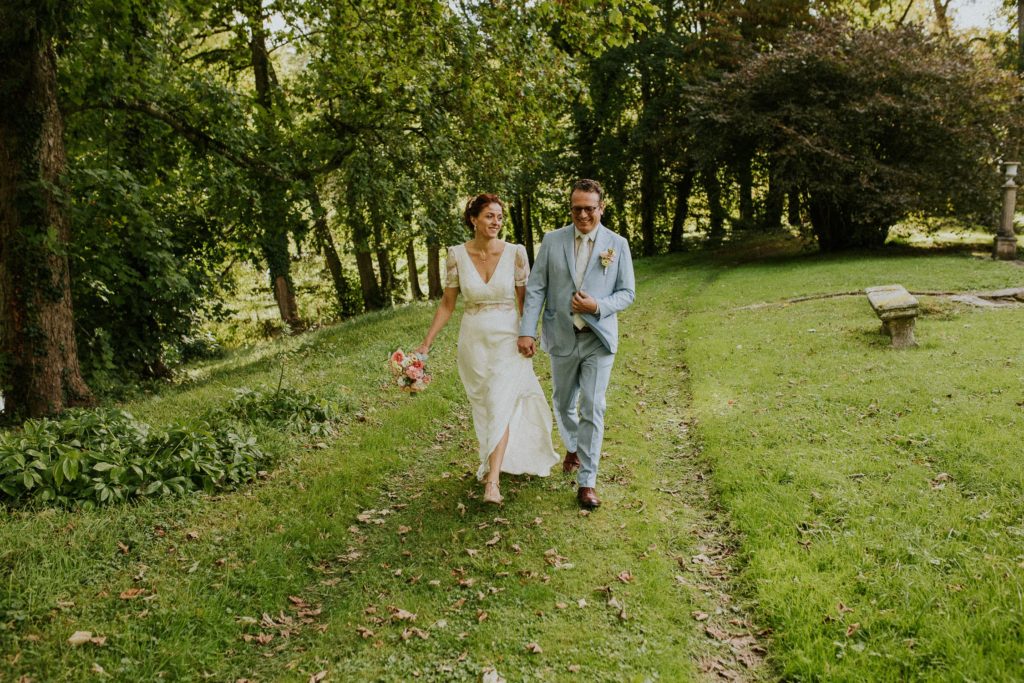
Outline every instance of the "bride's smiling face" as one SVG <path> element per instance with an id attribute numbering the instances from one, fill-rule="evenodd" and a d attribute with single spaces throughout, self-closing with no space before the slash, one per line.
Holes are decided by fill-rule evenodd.
<path id="1" fill-rule="evenodd" d="M 474 231 L 476 236 L 484 239 L 493 239 L 497 237 L 501 230 L 503 221 L 503 211 L 501 205 L 495 202 L 487 205 L 481 209 L 480 213 L 476 216 L 471 218 L 474 226 Z"/>

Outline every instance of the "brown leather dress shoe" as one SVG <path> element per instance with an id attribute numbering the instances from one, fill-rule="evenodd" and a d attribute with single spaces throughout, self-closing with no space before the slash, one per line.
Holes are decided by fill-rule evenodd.
<path id="1" fill-rule="evenodd" d="M 565 459 L 562 464 L 564 473 L 569 473 L 579 469 L 581 464 L 576 452 L 567 452 Z"/>
<path id="2" fill-rule="evenodd" d="M 597 496 L 594 488 L 590 487 L 579 487 L 577 494 L 577 499 L 580 507 L 587 509 L 594 509 L 599 507 L 601 503 Z"/>

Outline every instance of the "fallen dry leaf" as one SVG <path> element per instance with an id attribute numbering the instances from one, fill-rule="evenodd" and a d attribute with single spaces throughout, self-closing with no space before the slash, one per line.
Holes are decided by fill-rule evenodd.
<path id="1" fill-rule="evenodd" d="M 500 534 L 495 533 L 493 537 L 489 540 L 485 542 L 485 546 L 493 546 L 500 542 L 501 538 Z"/>
<path id="2" fill-rule="evenodd" d="M 860 623 L 851 623 L 846 630 L 846 636 L 849 637 L 853 636 L 860 628 Z"/>
<path id="3" fill-rule="evenodd" d="M 366 627 L 360 626 L 356 630 L 360 637 L 367 639 L 374 637 L 374 632 L 370 629 Z"/>
<path id="4" fill-rule="evenodd" d="M 582 608 L 586 608 L 588 604 L 586 600 L 584 598 L 580 598 L 577 602 L 578 607 L 582 609 Z"/>
<path id="5" fill-rule="evenodd" d="M 129 546 L 128 546 L 122 542 L 118 541 L 117 546 L 120 552 L 126 556 L 129 552 Z"/>
<path id="6" fill-rule="evenodd" d="M 402 641 L 408 640 L 414 636 L 424 640 L 429 638 L 429 634 L 425 631 L 416 627 L 409 627 L 402 632 L 401 637 Z"/>
<path id="7" fill-rule="evenodd" d="M 624 570 L 617 575 L 618 580 L 624 583 L 628 583 L 632 582 L 634 577 L 629 570 Z"/>
<path id="8" fill-rule="evenodd" d="M 414 621 L 418 615 L 393 606 L 391 609 L 391 616 L 394 621 Z"/>
<path id="9" fill-rule="evenodd" d="M 479 552 L 477 549 L 468 548 L 464 550 L 467 552 L 466 553 L 471 557 L 473 557 L 477 556 Z"/>
<path id="10" fill-rule="evenodd" d="M 411 527 L 406 526 L 401 524 L 398 528 L 397 532 L 400 536 L 406 534 L 411 531 Z"/>
<path id="11" fill-rule="evenodd" d="M 88 631 L 75 631 L 68 639 L 68 643 L 74 646 L 82 645 L 90 641 L 92 637 L 92 633 Z"/>
<path id="12" fill-rule="evenodd" d="M 487 667 L 482 670 L 481 677 L 481 683 L 505 683 L 505 679 L 501 676 L 497 670 L 492 667 Z"/>
<path id="13" fill-rule="evenodd" d="M 482 623 L 484 621 L 488 619 L 488 613 L 483 610 L 477 610 L 477 619 L 478 623 Z"/>
<path id="14" fill-rule="evenodd" d="M 327 670 L 322 670 L 310 676 L 308 683 L 319 683 L 325 680 L 327 675 Z"/>
<path id="15" fill-rule="evenodd" d="M 120 599 L 125 600 L 133 599 L 139 597 L 145 593 L 145 589 L 141 588 L 130 588 L 123 591 L 119 594 Z"/>
<path id="16" fill-rule="evenodd" d="M 534 654 L 539 654 L 543 652 L 542 648 L 538 644 L 534 642 L 526 643 L 525 649 Z"/>
<path id="17" fill-rule="evenodd" d="M 581 669 L 579 665 L 575 664 L 569 664 L 567 668 L 567 670 L 571 673 L 578 673 Z"/>
<path id="18" fill-rule="evenodd" d="M 692 614 L 693 618 L 698 621 L 702 621 L 706 620 L 710 617 L 707 613 L 700 611 L 693 611 Z"/>
<path id="19" fill-rule="evenodd" d="M 713 625 L 709 624 L 705 628 L 705 633 L 709 636 L 717 640 L 724 641 L 729 639 L 730 635 L 729 633 Z"/>
<path id="20" fill-rule="evenodd" d="M 555 605 L 557 609 L 565 609 L 568 607 L 567 603 L 563 602 L 557 602 L 556 605 Z"/>

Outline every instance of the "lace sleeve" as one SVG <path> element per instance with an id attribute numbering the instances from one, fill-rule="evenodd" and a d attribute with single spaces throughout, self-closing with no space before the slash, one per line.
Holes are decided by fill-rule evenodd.
<path id="1" fill-rule="evenodd" d="M 522 287 L 526 285 L 529 275 L 530 270 L 525 246 L 521 245 L 517 245 L 515 256 L 515 270 L 514 274 L 515 286 Z"/>
<path id="2" fill-rule="evenodd" d="M 449 248 L 447 254 L 446 267 L 445 288 L 458 288 L 460 287 L 456 255 L 455 257 L 454 248 Z"/>

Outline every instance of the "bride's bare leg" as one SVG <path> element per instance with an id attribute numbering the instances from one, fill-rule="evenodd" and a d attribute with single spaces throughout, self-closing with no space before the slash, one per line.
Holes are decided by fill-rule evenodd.
<path id="1" fill-rule="evenodd" d="M 488 458 L 489 470 L 484 483 L 484 498 L 485 502 L 501 502 L 502 498 L 498 489 L 501 468 L 509 439 L 509 428 L 506 427 L 505 433 Z"/>

